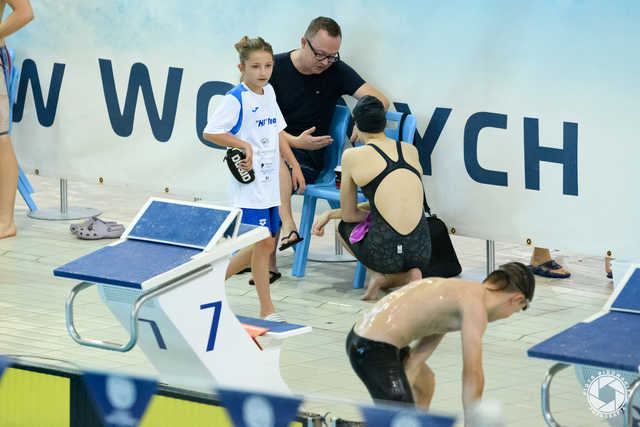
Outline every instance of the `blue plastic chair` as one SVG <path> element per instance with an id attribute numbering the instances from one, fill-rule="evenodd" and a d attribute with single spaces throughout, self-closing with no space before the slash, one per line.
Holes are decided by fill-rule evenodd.
<path id="1" fill-rule="evenodd" d="M 345 138 L 347 124 L 342 122 L 349 119 L 349 110 L 345 107 L 338 105 L 330 128 L 334 142 L 328 147 L 332 147 L 332 153 L 325 158 L 326 169 L 322 172 L 321 177 L 316 184 L 306 186 L 299 231 L 304 240 L 297 245 L 291 274 L 296 277 L 304 277 L 310 242 L 310 232 L 314 219 L 317 199 L 325 199 L 332 209 L 339 208 L 340 194 L 335 185 L 335 167 L 340 164 L 341 156 Z M 413 142 L 416 125 L 416 119 L 414 115 L 407 115 L 402 131 L 402 140 Z M 358 261 L 353 284 L 353 288 L 363 288 L 367 269 Z M 387 121 L 399 123 L 402 114 L 397 112 L 387 112 Z M 397 126 L 385 129 L 385 134 L 392 139 L 396 139 L 399 131 Z M 358 203 L 367 202 L 366 198 L 359 191 L 358 196 Z M 344 137 L 337 133 L 342 131 L 344 125 Z M 335 141 L 341 141 L 339 145 L 339 152 Z"/>
<path id="2" fill-rule="evenodd" d="M 9 103 L 9 117 L 11 118 L 9 122 L 9 133 L 11 133 L 13 120 L 12 119 L 13 107 L 17 94 L 17 90 L 19 78 L 19 69 L 15 64 L 15 53 L 14 49 L 10 48 L 8 49 L 12 67 L 10 79 L 6 84 L 7 84 Z M 34 192 L 34 190 L 28 179 L 21 168 L 19 166 L 19 173 L 17 189 L 30 210 L 31 211 L 37 211 L 37 206 L 31 197 Z"/>

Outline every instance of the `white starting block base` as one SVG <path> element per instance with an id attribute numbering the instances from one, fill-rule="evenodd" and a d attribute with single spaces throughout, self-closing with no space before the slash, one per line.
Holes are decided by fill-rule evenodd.
<path id="1" fill-rule="evenodd" d="M 290 393 L 289 389 L 280 376 L 279 365 L 280 345 L 272 346 L 261 351 L 238 320 L 227 302 L 223 284 L 228 257 L 213 264 L 212 270 L 169 292 L 156 297 L 142 307 L 139 316 L 138 344 L 159 373 L 161 381 L 174 386 L 209 391 L 213 385 L 235 388 Z M 109 308 L 124 327 L 129 329 L 129 318 L 132 304 L 143 291 L 101 284 L 99 293 Z M 218 316 L 218 325 L 214 321 L 214 316 Z"/>
<path id="2" fill-rule="evenodd" d="M 120 240 L 54 270 L 54 275 L 84 280 L 72 290 L 67 300 L 67 329 L 74 340 L 80 344 L 120 352 L 128 351 L 137 343 L 158 371 L 161 381 L 173 386 L 210 392 L 215 386 L 285 394 L 290 394 L 290 390 L 282 379 L 279 370 L 280 344 L 261 350 L 230 308 L 226 298 L 224 280 L 229 260 L 234 252 L 270 236 L 267 228 L 241 225 L 241 210 L 160 199 L 150 199 Z M 129 331 L 130 339 L 125 345 L 82 338 L 74 327 L 73 302 L 76 294 L 94 284 L 98 286 L 100 296 L 122 325 Z M 310 327 L 248 318 L 242 321 L 270 329 L 265 335 L 279 339 L 311 331 Z"/>

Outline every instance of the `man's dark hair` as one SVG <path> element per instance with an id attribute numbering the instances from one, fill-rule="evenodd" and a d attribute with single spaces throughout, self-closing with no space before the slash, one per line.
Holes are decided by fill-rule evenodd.
<path id="1" fill-rule="evenodd" d="M 515 292 L 520 291 L 529 302 L 533 299 L 535 287 L 535 278 L 529 269 L 523 264 L 519 262 L 511 262 L 501 266 L 490 274 L 483 282 L 490 282 L 498 286 L 497 291 L 505 290 Z"/>
<path id="2" fill-rule="evenodd" d="M 307 29 L 304 35 L 305 39 L 310 40 L 316 35 L 319 30 L 323 30 L 327 31 L 328 35 L 332 37 L 341 37 L 341 29 L 338 23 L 331 18 L 325 17 L 320 16 L 312 20 Z"/>
<path id="3" fill-rule="evenodd" d="M 386 124 L 386 115 L 384 106 L 378 98 L 370 95 L 364 95 L 357 103 L 353 110 L 353 118 L 359 130 L 368 133 L 379 133 L 385 130 Z"/>

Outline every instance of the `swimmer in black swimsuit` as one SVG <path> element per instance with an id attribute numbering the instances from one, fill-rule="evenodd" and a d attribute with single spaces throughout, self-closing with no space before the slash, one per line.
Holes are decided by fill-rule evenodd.
<path id="1" fill-rule="evenodd" d="M 448 332 L 460 331 L 462 340 L 462 397 L 466 421 L 474 406 L 481 398 L 484 385 L 484 377 L 482 363 L 482 338 L 488 322 L 504 319 L 521 310 L 525 310 L 533 298 L 535 287 L 535 280 L 531 272 L 521 263 L 513 262 L 504 265 L 492 273 L 481 283 L 459 279 L 429 278 L 414 282 L 388 295 L 379 301 L 356 322 L 346 341 L 346 351 L 355 372 L 365 385 L 374 400 L 410 403 L 429 408 L 435 387 L 435 375 L 426 362 Z"/>
<path id="2" fill-rule="evenodd" d="M 422 278 L 428 271 L 431 253 L 431 243 L 429 229 L 423 210 L 422 172 L 417 149 L 411 144 L 392 140 L 385 135 L 386 118 L 383 104 L 373 96 L 365 96 L 357 104 L 353 111 L 355 123 L 361 137 L 366 145 L 344 151 L 342 159 L 341 208 L 326 212 L 318 217 L 312 229 L 313 234 L 322 236 L 324 227 L 329 219 L 342 218 L 338 228 L 341 239 L 349 251 L 372 272 L 364 299 L 376 299 L 379 288 L 398 286 Z M 362 192 L 369 200 L 370 212 L 365 211 L 365 205 L 356 206 L 358 186 L 362 187 Z M 370 224 L 368 230 L 364 232 L 361 225 L 366 219 Z"/>

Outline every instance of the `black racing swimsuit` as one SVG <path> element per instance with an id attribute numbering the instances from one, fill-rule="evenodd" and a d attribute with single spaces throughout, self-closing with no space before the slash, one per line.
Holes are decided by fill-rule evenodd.
<path id="1" fill-rule="evenodd" d="M 414 403 L 411 387 L 405 372 L 404 363 L 410 352 L 410 347 L 400 349 L 390 344 L 372 340 L 360 336 L 352 329 L 346 340 L 346 351 L 353 369 L 365 385 L 373 399 L 379 401 L 389 401 L 409 403 Z"/>
<path id="2" fill-rule="evenodd" d="M 384 219 L 375 206 L 375 192 L 384 178 L 397 169 L 406 169 L 414 173 L 421 179 L 421 174 L 403 158 L 401 146 L 401 142 L 396 141 L 398 159 L 395 163 L 377 146 L 370 144 L 383 158 L 387 162 L 384 170 L 362 188 L 362 192 L 370 202 L 371 210 L 371 226 L 363 239 L 354 243 L 349 242 L 349 237 L 353 229 L 358 223 L 354 223 L 341 221 L 338 228 L 339 232 L 358 260 L 368 268 L 378 273 L 387 274 L 406 272 L 413 268 L 419 268 L 424 276 L 429 272 L 431 253 L 431 241 L 427 219 L 423 214 L 415 229 L 406 235 L 400 234 Z"/>

